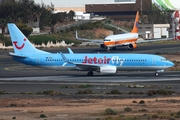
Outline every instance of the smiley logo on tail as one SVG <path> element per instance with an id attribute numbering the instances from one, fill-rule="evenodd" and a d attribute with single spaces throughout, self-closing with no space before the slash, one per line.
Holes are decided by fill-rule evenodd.
<path id="1" fill-rule="evenodd" d="M 14 41 L 13 43 L 18 50 L 21 50 L 25 45 L 25 43 L 24 43 L 20 46 L 17 45 L 17 41 Z M 24 41 L 26 41 L 26 38 L 24 38 Z"/>

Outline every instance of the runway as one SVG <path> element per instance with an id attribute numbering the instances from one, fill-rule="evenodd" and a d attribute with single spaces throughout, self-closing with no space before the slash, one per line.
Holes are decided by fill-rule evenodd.
<path id="1" fill-rule="evenodd" d="M 161 76 L 156 76 L 151 72 L 133 72 L 119 73 L 116 75 L 103 75 L 95 74 L 95 76 L 89 77 L 84 74 L 84 72 L 78 73 L 69 72 L 71 73 L 69 74 L 65 73 L 61 75 L 53 76 L 48 76 L 50 75 L 45 76 L 27 77 L 16 77 L 0 78 L 0 86 L 1 90 L 12 93 L 33 92 L 38 93 L 36 92 L 41 92 L 49 90 L 61 92 L 63 94 L 76 94 L 79 90 L 83 90 L 90 89 L 93 91 L 97 91 L 95 93 L 106 92 L 116 89 L 122 92 L 126 92 L 127 93 L 132 91 L 139 92 L 147 91 L 151 90 L 166 89 L 170 86 L 172 91 L 180 92 L 180 72 L 165 72 L 160 75 Z M 86 88 L 79 88 L 80 85 L 90 85 L 94 87 Z M 68 86 L 68 88 L 62 90 L 62 86 Z M 141 87 L 129 87 L 129 85 L 132 86 L 137 85 Z M 153 88 L 150 86 L 154 86 Z"/>
<path id="2" fill-rule="evenodd" d="M 114 75 L 104 75 L 97 73 L 96 72 L 94 76 L 88 76 L 87 77 L 86 72 L 71 72 L 73 71 L 64 73 L 66 72 L 60 73 L 60 72 L 58 73 L 62 75 L 56 75 L 32 76 L 34 77 L 30 76 L 24 77 L 23 76 L 19 77 L 12 77 L 0 78 L 1 81 L 43 81 L 60 82 L 67 83 L 71 82 L 76 83 L 74 82 L 85 83 L 96 83 L 94 82 L 103 83 L 120 83 L 127 82 L 125 83 L 132 82 L 140 82 L 159 81 L 171 81 L 180 80 L 180 72 L 164 72 L 159 74 L 161 75 L 157 76 L 154 76 L 154 72 L 140 72 L 136 71 L 132 72 L 121 72 Z M 27 72 L 26 74 L 28 74 Z"/>
<path id="3" fill-rule="evenodd" d="M 58 71 L 43 69 L 35 67 L 22 64 L 13 60 L 7 53 L 14 50 L 1 50 L 0 53 L 1 58 L 0 59 L 0 78 L 4 78 L 23 77 L 29 77 L 52 76 L 73 76 L 77 77 L 82 75 L 82 77 L 86 77 L 87 72 L 82 72 L 62 71 Z M 164 44 L 158 45 L 160 44 L 146 45 L 141 45 L 137 47 L 138 48 L 132 51 L 129 51 L 125 48 L 123 47 L 113 51 L 107 52 L 107 51 L 102 49 L 97 46 L 87 47 L 86 46 L 82 47 L 74 47 L 70 48 L 72 49 L 74 53 L 98 53 L 96 52 L 103 53 L 149 53 L 153 54 L 160 53 L 172 53 L 180 51 L 180 42 L 173 44 Z M 59 52 L 68 53 L 68 52 L 67 48 L 46 48 L 48 49 L 43 49 L 43 50 L 55 53 Z M 98 73 L 95 72 L 95 76 L 93 77 L 96 77 L 103 76 Z M 122 73 L 121 72 L 114 76 L 116 76 L 120 77 Z M 138 74 L 141 76 L 147 76 L 147 74 Z M 154 76 L 154 72 L 151 72 L 150 76 Z M 131 76 L 130 72 L 128 72 L 129 75 L 127 76 Z M 162 75 L 164 74 L 163 72 Z"/>
<path id="4" fill-rule="evenodd" d="M 108 91 L 113 89 L 117 89 L 121 91 L 127 92 L 133 89 L 125 87 L 125 83 L 126 84 L 134 84 L 134 83 L 142 85 L 154 85 L 159 86 L 153 89 L 165 88 L 167 86 L 171 86 L 173 90 L 180 92 L 180 87 L 179 89 L 180 84 L 179 79 L 180 81 L 180 72 L 174 72 L 166 71 L 162 73 L 158 76 L 154 76 L 154 72 L 141 72 L 137 71 L 131 72 L 119 72 L 114 75 L 102 75 L 98 73 L 94 72 L 94 76 L 90 77 L 86 76 L 87 72 L 81 71 L 82 72 L 74 71 L 57 71 L 39 68 L 22 64 L 15 61 L 9 56 L 8 57 L 8 52 L 14 50 L 1 50 L 0 53 L 1 58 L 0 59 L 0 86 L 1 90 L 8 92 L 37 92 L 47 90 L 59 91 L 63 93 L 76 93 L 80 88 L 73 89 L 60 89 L 61 86 L 67 85 L 71 88 L 73 86 L 85 84 L 90 84 L 94 86 L 92 90 L 97 92 Z M 135 51 L 129 51 L 124 48 L 118 48 L 118 50 L 108 52 L 109 53 L 150 53 L 154 54 L 159 53 L 171 53 L 180 51 L 180 44 L 172 44 L 168 45 L 164 44 L 162 45 L 155 45 L 139 46 Z M 81 47 L 72 47 L 73 52 L 78 53 L 108 53 L 106 51 L 96 46 L 92 46 L 91 48 Z M 68 53 L 67 48 L 59 48 L 61 49 L 53 48 L 45 50 L 54 53 L 59 52 Z M 139 91 L 149 90 L 148 88 L 144 89 L 145 88 L 137 88 L 132 91 Z M 120 86 L 120 84 L 124 84 L 124 85 Z"/>

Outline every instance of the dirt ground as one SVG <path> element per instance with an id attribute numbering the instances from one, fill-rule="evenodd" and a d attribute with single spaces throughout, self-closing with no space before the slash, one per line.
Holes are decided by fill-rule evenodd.
<path id="1" fill-rule="evenodd" d="M 11 94 L 13 95 L 0 95 L 0 120 L 10 120 L 14 118 L 14 119 L 21 120 L 42 120 L 40 119 L 47 120 L 96 120 L 100 118 L 101 119 L 105 118 L 104 111 L 108 108 L 110 108 L 117 112 L 126 116 L 131 115 L 137 116 L 138 115 L 152 115 L 158 113 L 166 114 L 170 113 L 177 112 L 180 110 L 180 96 L 168 96 L 170 97 L 159 96 L 152 98 L 127 98 L 121 99 L 113 98 L 115 99 L 85 98 L 81 98 L 83 99 L 72 97 L 68 99 L 62 98 L 58 96 L 45 96 L 31 95 L 23 97 L 21 97 L 25 95 L 16 95 L 18 96 Z M 172 61 L 180 61 L 180 55 L 161 55 Z M 124 108 L 128 107 L 132 108 L 132 112 L 126 112 L 125 113 Z M 139 104 L 140 100 L 145 100 L 145 104 Z M 46 118 L 40 118 L 40 115 L 44 115 L 48 117 Z M 136 101 L 135 103 L 132 101 Z"/>
<path id="2" fill-rule="evenodd" d="M 179 111 L 180 103 L 180 97 L 160 97 L 152 98 L 124 99 L 78 99 L 74 98 L 70 99 L 63 99 L 56 97 L 50 97 L 46 96 L 48 97 L 39 97 L 22 98 L 13 97 L 9 98 L 5 98 L 5 97 L 0 99 L 0 120 L 9 120 L 13 118 L 14 117 L 19 120 L 39 120 L 40 115 L 43 114 L 47 116 L 48 117 L 43 119 L 52 120 L 77 120 L 92 119 L 96 120 L 97 118 L 101 118 L 105 117 L 103 114 L 105 110 L 105 109 L 110 108 L 114 110 L 115 111 L 123 113 L 125 115 L 134 115 L 153 114 L 162 111 L 169 113 L 170 112 L 175 112 Z M 129 107 L 132 108 L 133 112 L 123 112 L 125 107 Z M 139 104 L 140 100 L 144 100 L 146 104 Z M 142 112 L 137 112 L 142 110 L 144 110 L 143 109 L 148 111 Z M 136 103 L 132 102 L 134 101 L 138 102 Z"/>

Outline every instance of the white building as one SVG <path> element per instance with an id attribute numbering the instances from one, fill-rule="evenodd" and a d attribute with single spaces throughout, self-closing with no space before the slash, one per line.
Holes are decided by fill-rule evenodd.
<path id="1" fill-rule="evenodd" d="M 139 24 L 139 34 L 143 36 L 144 39 L 148 39 L 159 38 L 169 38 L 170 36 L 169 37 L 169 32 L 170 24 Z"/>

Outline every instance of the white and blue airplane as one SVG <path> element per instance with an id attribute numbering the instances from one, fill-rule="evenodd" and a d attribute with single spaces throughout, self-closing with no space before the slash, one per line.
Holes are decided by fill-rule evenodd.
<path id="1" fill-rule="evenodd" d="M 8 27 L 10 35 L 14 50 L 14 54 L 13 52 L 8 53 L 13 57 L 14 61 L 15 60 L 22 63 L 33 66 L 45 68 L 57 70 L 71 70 L 84 71 L 88 71 L 87 75 L 92 76 L 94 71 L 96 71 L 102 74 L 116 74 L 118 70 L 121 71 L 155 71 L 155 75 L 157 76 L 159 72 L 163 72 L 166 68 L 172 67 L 174 65 L 172 62 L 161 56 L 150 54 L 102 54 L 98 53 L 98 54 L 87 53 L 83 54 L 79 53 L 78 54 L 74 53 L 73 52 L 70 48 L 68 48 L 69 52 L 68 54 L 63 54 L 62 52 L 58 53 L 52 53 L 37 49 L 30 42 L 14 23 L 8 23 Z"/>

